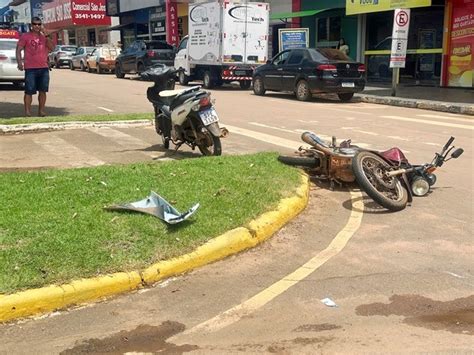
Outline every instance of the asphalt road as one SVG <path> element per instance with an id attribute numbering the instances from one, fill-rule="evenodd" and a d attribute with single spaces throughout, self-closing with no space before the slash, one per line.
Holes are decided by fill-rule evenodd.
<path id="1" fill-rule="evenodd" d="M 301 353 L 338 352 L 346 353 L 391 352 L 472 352 L 474 330 L 473 213 L 473 120 L 466 116 L 353 102 L 342 103 L 332 98 L 316 98 L 310 103 L 297 102 L 291 95 L 274 93 L 259 98 L 247 91 L 228 87 L 212 92 L 221 121 L 232 133 L 223 142 L 223 154 L 241 154 L 265 150 L 291 152 L 300 145 L 299 136 L 303 130 L 311 130 L 324 137 L 352 138 L 353 143 L 377 149 L 399 146 L 411 161 L 422 163 L 430 160 L 452 134 L 456 139 L 456 145 L 464 147 L 465 154 L 456 161 L 449 162 L 438 171 L 438 182 L 430 196 L 415 199 L 412 205 L 398 213 L 386 213 L 357 191 L 354 186 L 329 191 L 324 183 L 312 187 L 310 205 L 303 213 L 268 242 L 255 249 L 146 289 L 101 303 L 44 317 L 0 326 L 0 353 L 17 353 L 102 352 L 235 353 Z M 92 128 L 35 134 L 0 136 L 0 169 L 43 167 L 71 167 L 168 158 L 176 159 L 199 157 L 189 150 L 172 154 L 162 149 L 152 127 L 132 128 Z M 133 80 L 119 80 L 112 76 L 55 70 L 47 106 L 50 114 L 112 113 L 117 112 L 148 112 L 152 109 L 144 94 L 149 83 Z M 0 117 L 12 117 L 21 115 L 21 93 L 2 87 L 0 93 Z M 328 307 L 320 301 L 325 298 L 333 300 L 338 307 Z"/>

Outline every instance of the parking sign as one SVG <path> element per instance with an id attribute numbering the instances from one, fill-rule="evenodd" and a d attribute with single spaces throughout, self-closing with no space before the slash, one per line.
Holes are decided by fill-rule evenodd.
<path id="1" fill-rule="evenodd" d="M 394 20 L 392 36 L 392 42 L 390 62 L 390 68 L 404 68 L 405 66 L 407 46 L 408 34 L 410 18 L 410 9 L 396 9 L 394 13 Z"/>

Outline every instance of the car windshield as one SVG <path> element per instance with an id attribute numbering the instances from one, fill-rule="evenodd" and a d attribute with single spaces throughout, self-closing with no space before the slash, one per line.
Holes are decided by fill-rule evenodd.
<path id="1" fill-rule="evenodd" d="M 78 48 L 70 46 L 64 46 L 66 47 L 61 47 L 61 49 L 59 50 L 71 52 L 76 52 L 76 49 Z"/>
<path id="2" fill-rule="evenodd" d="M 17 42 L 18 41 L 10 41 L 0 40 L 0 50 L 14 50 L 16 48 Z"/>
<path id="3" fill-rule="evenodd" d="M 314 61 L 338 60 L 343 61 L 353 61 L 346 54 L 337 49 L 329 48 L 319 48 L 317 49 L 309 49 L 309 52 L 311 56 Z"/>
<path id="4" fill-rule="evenodd" d="M 86 52 L 87 54 L 91 54 L 95 49 L 94 47 L 88 47 L 87 49 L 86 47 Z"/>
<path id="5" fill-rule="evenodd" d="M 172 50 L 173 48 L 173 47 L 165 42 L 148 42 L 150 43 L 146 43 L 147 49 L 163 49 Z"/>

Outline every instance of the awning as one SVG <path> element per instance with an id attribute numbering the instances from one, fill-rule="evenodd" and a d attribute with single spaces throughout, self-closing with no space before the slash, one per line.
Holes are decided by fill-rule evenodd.
<path id="1" fill-rule="evenodd" d="M 135 23 L 129 23 L 125 24 L 122 24 L 102 29 L 99 31 L 111 31 L 124 29 L 128 28 L 132 28 L 134 24 Z"/>
<path id="2" fill-rule="evenodd" d="M 271 14 L 270 19 L 271 20 L 284 19 L 302 17 L 312 16 L 319 13 L 330 10 L 332 9 L 322 9 L 320 10 L 310 10 L 295 12 L 288 12 Z"/>

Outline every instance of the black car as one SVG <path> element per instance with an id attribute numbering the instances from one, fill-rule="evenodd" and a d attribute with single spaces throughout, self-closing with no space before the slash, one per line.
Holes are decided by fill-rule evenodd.
<path id="1" fill-rule="evenodd" d="M 154 40 L 148 41 L 139 40 L 134 42 L 124 50 L 121 53 L 116 59 L 115 66 L 115 73 L 118 78 L 123 78 L 128 73 L 136 73 L 140 74 L 155 64 L 163 64 L 173 66 L 176 51 L 175 47 L 170 45 L 163 41 Z"/>
<path id="2" fill-rule="evenodd" d="M 304 48 L 302 49 L 291 49 L 280 52 L 271 60 L 256 69 L 253 76 L 253 90 L 256 95 L 264 95 L 266 90 L 277 91 L 287 91 L 294 92 L 298 100 L 304 101 L 311 100 L 312 94 L 321 93 L 336 93 L 342 101 L 349 101 L 355 93 L 363 90 L 365 86 L 365 66 L 361 63 L 355 62 L 339 50 L 330 48 Z"/>

